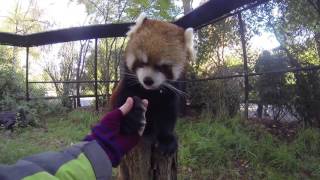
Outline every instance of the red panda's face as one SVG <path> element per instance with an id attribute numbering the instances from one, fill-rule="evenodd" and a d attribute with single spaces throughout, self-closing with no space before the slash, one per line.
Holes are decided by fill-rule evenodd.
<path id="1" fill-rule="evenodd" d="M 158 59 L 154 60 L 149 57 L 142 52 L 141 51 L 142 56 L 136 56 L 128 57 L 129 59 L 128 63 L 132 57 L 132 64 L 128 64 L 130 69 L 133 74 L 134 72 L 140 84 L 146 89 L 156 89 L 164 83 L 169 80 L 177 80 L 182 72 L 184 67 L 184 63 L 175 63 L 171 61 Z"/>
<path id="2" fill-rule="evenodd" d="M 130 39 L 129 39 L 125 55 L 126 65 L 131 72 L 135 74 L 139 82 L 145 89 L 149 90 L 156 89 L 168 81 L 175 81 L 180 77 L 188 58 L 189 60 L 193 54 L 193 33 L 192 29 L 185 30 L 175 25 L 161 21 L 149 20 L 139 17 L 136 25 L 132 27 L 128 34 Z"/>

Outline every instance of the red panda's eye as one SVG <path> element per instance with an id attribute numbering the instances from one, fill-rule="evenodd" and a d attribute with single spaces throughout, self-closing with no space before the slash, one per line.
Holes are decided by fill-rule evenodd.
<path id="1" fill-rule="evenodd" d="M 134 71 L 138 70 L 137 69 L 137 68 L 141 68 L 147 65 L 148 64 L 138 59 L 137 58 L 132 67 L 133 72 Z"/>
<path id="2" fill-rule="evenodd" d="M 161 69 L 171 70 L 169 69 L 171 69 L 171 65 L 169 65 L 163 64 L 165 65 L 161 65 Z"/>
<path id="3" fill-rule="evenodd" d="M 171 69 L 171 65 L 163 64 L 164 65 L 159 65 L 155 66 L 155 70 L 156 69 L 163 72 L 170 71 Z"/>
<path id="4" fill-rule="evenodd" d="M 173 77 L 172 69 L 172 65 L 164 64 L 163 65 L 159 65 L 155 66 L 155 69 L 161 72 L 166 75 L 166 76 L 168 79 L 172 79 Z"/>

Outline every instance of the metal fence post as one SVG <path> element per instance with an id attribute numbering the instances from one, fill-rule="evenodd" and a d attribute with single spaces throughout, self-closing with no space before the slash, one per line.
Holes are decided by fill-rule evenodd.
<path id="1" fill-rule="evenodd" d="M 29 72 L 28 74 L 29 68 L 29 47 L 26 47 L 26 100 L 28 101 L 30 100 L 29 91 L 29 81 L 28 76 Z"/>
<path id="2" fill-rule="evenodd" d="M 238 14 L 239 28 L 241 39 L 243 54 L 243 60 L 244 76 L 245 94 L 245 108 L 244 115 L 247 120 L 248 118 L 248 103 L 249 89 L 248 72 L 247 55 L 246 47 L 245 32 L 244 21 L 243 23 L 241 12 L 239 13 Z"/>
<path id="3" fill-rule="evenodd" d="M 95 55 L 94 59 L 95 57 L 94 62 L 94 79 L 95 79 L 94 83 L 95 91 L 94 90 L 95 96 L 95 108 L 97 112 L 99 109 L 98 101 L 99 99 L 97 89 L 98 91 L 97 72 L 97 58 L 98 44 L 98 40 L 96 37 L 95 42 Z"/>

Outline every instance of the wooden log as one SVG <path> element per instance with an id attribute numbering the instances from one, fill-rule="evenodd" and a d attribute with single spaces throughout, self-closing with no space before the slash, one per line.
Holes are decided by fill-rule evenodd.
<path id="1" fill-rule="evenodd" d="M 119 167 L 118 176 L 118 180 L 177 180 L 177 152 L 169 156 L 163 155 L 156 149 L 158 148 L 153 147 L 152 142 L 146 138 L 143 138 L 137 146 L 129 153 L 125 156 L 121 163 Z"/>

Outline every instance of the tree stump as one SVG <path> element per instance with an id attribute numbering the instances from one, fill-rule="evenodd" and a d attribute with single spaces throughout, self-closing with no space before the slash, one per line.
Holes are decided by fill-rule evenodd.
<path id="1" fill-rule="evenodd" d="M 125 156 L 120 165 L 118 175 L 118 180 L 177 180 L 177 152 L 169 156 L 162 155 L 157 149 L 158 148 L 153 147 L 152 142 L 146 138 L 143 138 L 137 146 L 130 152 Z"/>

